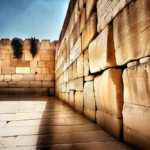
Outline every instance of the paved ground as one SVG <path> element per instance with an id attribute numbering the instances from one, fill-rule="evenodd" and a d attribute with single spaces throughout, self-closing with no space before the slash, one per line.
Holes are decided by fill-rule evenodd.
<path id="1" fill-rule="evenodd" d="M 106 133 L 86 118 L 76 112 L 66 104 L 54 97 L 35 97 L 37 96 L 29 97 L 6 97 L 2 96 L 4 97 L 0 97 L 0 150 L 129 150 L 126 146 L 117 141 L 112 137 Z"/>

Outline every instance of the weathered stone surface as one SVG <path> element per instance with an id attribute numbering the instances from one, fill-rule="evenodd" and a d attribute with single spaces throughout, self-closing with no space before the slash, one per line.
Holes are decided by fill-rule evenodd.
<path id="1" fill-rule="evenodd" d="M 2 82 L 4 81 L 0 82 L 0 86 L 1 88 L 8 87 L 8 83 L 6 82 Z"/>
<path id="2" fill-rule="evenodd" d="M 94 91 L 94 82 L 92 81 L 88 82 L 87 81 L 84 85 L 84 107 L 94 110 L 96 109 L 96 105 Z"/>
<path id="3" fill-rule="evenodd" d="M 83 114 L 88 118 L 94 122 L 96 117 L 96 111 L 92 109 L 86 108 L 84 106 Z"/>
<path id="4" fill-rule="evenodd" d="M 123 110 L 124 125 L 126 126 L 124 132 L 125 138 L 125 142 L 129 143 L 134 146 L 139 148 L 146 149 L 149 147 L 150 147 L 150 132 L 149 128 L 150 118 L 150 108 L 148 107 L 141 106 L 137 105 L 129 104 L 125 103 Z M 132 143 L 131 141 L 128 141 L 132 139 Z M 127 127 L 129 128 L 126 128 Z"/>
<path id="5" fill-rule="evenodd" d="M 76 79 L 75 82 L 75 90 L 79 91 L 83 91 L 83 78 L 78 78 L 80 79 Z"/>
<path id="6" fill-rule="evenodd" d="M 45 81 L 46 79 L 46 75 L 38 74 L 39 75 L 35 75 L 35 80 L 38 81 Z"/>
<path id="7" fill-rule="evenodd" d="M 23 75 L 12 75 L 12 81 L 22 81 L 23 79 Z"/>
<path id="8" fill-rule="evenodd" d="M 109 24 L 109 21 L 110 23 L 112 19 L 113 21 L 113 19 L 127 4 L 133 0 L 112 0 L 114 1 L 105 0 L 107 1 L 99 0 L 97 2 L 97 8 L 98 22 L 97 29 L 99 33 L 103 28 Z"/>
<path id="9" fill-rule="evenodd" d="M 42 68 L 42 74 L 50 74 L 50 68 Z M 53 74 L 53 73 L 52 72 L 52 74 Z"/>
<path id="10" fill-rule="evenodd" d="M 10 65 L 10 60 L 3 60 L 2 62 L 2 66 L 5 67 L 13 67 L 11 66 Z"/>
<path id="11" fill-rule="evenodd" d="M 46 88 L 53 87 L 55 86 L 53 85 L 55 85 L 53 81 L 43 81 L 42 83 L 42 87 Z"/>
<path id="12" fill-rule="evenodd" d="M 87 81 L 92 81 L 96 78 L 95 77 L 94 75 L 91 75 L 84 77 L 84 80 Z"/>
<path id="13" fill-rule="evenodd" d="M 123 73 L 123 77 L 124 91 L 124 101 L 130 103 L 141 105 L 148 106 L 150 106 L 150 100 L 149 102 L 150 97 L 149 92 L 150 94 L 150 86 L 149 82 L 150 70 L 150 61 L 149 63 L 141 64 L 141 65 L 130 68 L 125 69 Z"/>
<path id="14" fill-rule="evenodd" d="M 129 62 L 127 65 L 128 68 L 136 66 L 140 64 L 139 61 L 132 61 L 134 62 Z"/>
<path id="15" fill-rule="evenodd" d="M 148 137 L 146 137 L 139 133 L 134 131 L 134 130 L 131 129 L 125 126 L 124 129 L 124 142 L 130 146 L 132 147 L 130 148 L 137 149 L 144 149 L 148 150 L 150 146 L 150 141 Z"/>
<path id="16" fill-rule="evenodd" d="M 67 83 L 63 83 L 62 86 L 62 92 L 67 92 Z"/>
<path id="17" fill-rule="evenodd" d="M 16 71 L 15 67 L 2 67 L 2 74 L 9 74 L 7 75 L 11 74 L 15 74 L 16 72 L 14 71 Z M 1 70 L 1 69 L 0 68 L 0 70 Z"/>
<path id="18" fill-rule="evenodd" d="M 79 9 L 81 10 L 84 5 L 86 2 L 86 0 L 78 0 Z"/>
<path id="19" fill-rule="evenodd" d="M 55 88 L 49 88 L 49 94 L 50 96 L 54 96 L 55 94 Z"/>
<path id="20" fill-rule="evenodd" d="M 74 91 L 69 91 L 69 103 L 73 108 L 75 104 L 75 98 Z"/>
<path id="21" fill-rule="evenodd" d="M 49 81 L 54 81 L 55 79 L 55 75 L 46 75 L 46 80 Z"/>
<path id="22" fill-rule="evenodd" d="M 73 79 L 73 65 L 70 65 L 68 69 L 70 70 L 68 70 L 69 72 L 69 81 Z"/>
<path id="23" fill-rule="evenodd" d="M 88 51 L 87 49 L 84 53 L 84 76 L 88 76 L 90 71 L 89 62 L 89 56 Z"/>
<path id="24" fill-rule="evenodd" d="M 0 53 L 0 60 L 10 60 L 10 54 L 8 53 Z"/>
<path id="25" fill-rule="evenodd" d="M 83 72 L 84 74 L 83 68 L 84 70 L 83 66 L 84 68 L 83 64 L 84 66 L 83 61 L 84 61 L 83 58 L 83 54 L 82 54 L 78 57 L 77 62 L 77 76 L 78 78 L 83 77 Z"/>
<path id="26" fill-rule="evenodd" d="M 30 74 L 30 67 L 16 67 L 16 74 Z"/>
<path id="27" fill-rule="evenodd" d="M 96 4 L 97 0 L 86 0 L 86 19 L 88 20 L 90 17 Z"/>
<path id="28" fill-rule="evenodd" d="M 81 34 L 86 24 L 86 9 L 84 7 L 81 11 L 80 18 L 80 32 Z"/>
<path id="29" fill-rule="evenodd" d="M 75 88 L 75 80 L 72 80 L 68 82 L 69 90 L 74 90 Z"/>
<path id="30" fill-rule="evenodd" d="M 34 81 L 35 79 L 35 75 L 30 74 L 28 75 L 23 75 L 23 81 Z"/>
<path id="31" fill-rule="evenodd" d="M 96 30 L 96 13 L 93 13 L 88 22 L 87 23 L 87 24 L 83 31 L 82 36 L 82 51 L 86 50 L 88 47 L 90 43 L 95 36 L 97 31 Z"/>
<path id="32" fill-rule="evenodd" d="M 42 73 L 41 68 L 36 68 L 38 67 L 34 68 L 31 68 L 31 74 L 41 74 Z"/>
<path id="33" fill-rule="evenodd" d="M 38 67 L 45 67 L 46 65 L 45 66 L 45 61 L 38 61 Z"/>
<path id="34" fill-rule="evenodd" d="M 50 54 L 41 54 L 40 56 L 40 60 L 43 61 L 51 60 L 50 59 Z"/>
<path id="35" fill-rule="evenodd" d="M 83 92 L 77 91 L 75 93 L 75 105 L 82 108 L 83 106 Z"/>
<path id="36" fill-rule="evenodd" d="M 121 119 L 119 119 L 111 115 L 106 113 L 99 110 L 97 110 L 96 115 L 96 121 L 98 125 L 108 133 L 115 137 L 116 138 L 120 140 L 122 137 L 122 136 L 123 120 Z"/>
<path id="37" fill-rule="evenodd" d="M 112 27 L 113 26 L 109 25 L 96 37 L 96 39 L 91 42 L 88 50 L 89 54 L 89 59 L 90 69 L 91 73 L 95 73 L 108 68 L 116 66 L 115 49 L 114 50 L 113 33 Z"/>
<path id="38" fill-rule="evenodd" d="M 77 77 L 77 61 L 75 60 L 73 64 L 73 79 L 76 79 Z"/>
<path id="39" fill-rule="evenodd" d="M 150 39 L 150 13 L 149 11 L 150 7 L 150 1 L 148 0 L 143 0 L 145 1 L 137 0 L 139 1 L 135 1 L 122 11 L 114 20 L 114 36 L 116 59 L 117 65 L 121 65 L 125 64 L 131 60 L 133 60 L 150 55 L 149 39 Z"/>
<path id="40" fill-rule="evenodd" d="M 122 71 L 119 69 L 108 69 L 110 70 L 106 70 L 102 75 L 96 77 L 94 81 L 94 87 L 95 91 L 96 101 L 97 108 L 117 117 L 118 118 L 122 118 L 123 99 L 122 76 Z"/>
<path id="41" fill-rule="evenodd" d="M 11 75 L 4 75 L 4 81 L 11 81 L 12 78 Z"/>
<path id="42" fill-rule="evenodd" d="M 42 87 L 42 85 L 41 81 L 30 81 L 29 84 L 30 87 L 38 88 Z"/>
<path id="43" fill-rule="evenodd" d="M 4 75 L 0 75 L 0 81 L 3 81 L 4 77 Z"/>
<path id="44" fill-rule="evenodd" d="M 141 59 L 140 60 L 141 65 L 143 63 L 145 63 L 150 62 L 150 57 L 146 57 Z"/>

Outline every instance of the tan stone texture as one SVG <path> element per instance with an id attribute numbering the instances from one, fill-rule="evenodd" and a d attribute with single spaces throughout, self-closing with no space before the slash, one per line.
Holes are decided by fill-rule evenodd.
<path id="1" fill-rule="evenodd" d="M 10 67 L 10 60 L 3 60 L 2 62 L 2 66 L 5 67 Z"/>
<path id="2" fill-rule="evenodd" d="M 77 61 L 75 60 L 73 64 L 73 79 L 76 79 L 77 77 Z"/>
<path id="3" fill-rule="evenodd" d="M 8 87 L 8 83 L 3 81 L 0 82 L 0 87 L 3 88 Z"/>
<path id="4" fill-rule="evenodd" d="M 9 74 L 7 75 L 11 74 L 15 74 L 15 67 L 2 67 L 2 74 Z"/>
<path id="5" fill-rule="evenodd" d="M 50 96 L 54 96 L 55 94 L 55 88 L 49 88 L 49 94 Z"/>
<path id="6" fill-rule="evenodd" d="M 75 90 L 79 91 L 83 91 L 83 78 L 78 78 L 80 79 L 75 79 Z"/>
<path id="7" fill-rule="evenodd" d="M 30 62 L 30 67 L 37 67 L 38 61 L 36 60 L 34 60 Z"/>
<path id="8" fill-rule="evenodd" d="M 75 96 L 74 91 L 69 91 L 69 103 L 73 108 L 75 104 Z"/>
<path id="9" fill-rule="evenodd" d="M 84 70 L 82 69 L 84 69 L 83 66 L 84 68 L 83 64 L 84 66 L 83 61 L 84 61 L 83 58 L 83 54 L 82 54 L 78 57 L 77 62 L 77 76 L 78 78 L 83 77 Z"/>
<path id="10" fill-rule="evenodd" d="M 96 4 L 97 0 L 86 0 L 86 19 L 88 20 L 90 17 Z"/>
<path id="11" fill-rule="evenodd" d="M 49 81 L 54 81 L 55 79 L 55 75 L 46 75 L 46 80 Z"/>
<path id="12" fill-rule="evenodd" d="M 86 2 L 86 0 L 78 0 L 79 9 L 81 10 L 84 5 Z"/>
<path id="13" fill-rule="evenodd" d="M 150 109 L 149 107 L 139 106 L 141 105 L 136 105 L 125 103 L 123 110 L 124 126 L 126 126 L 124 132 L 125 136 L 125 141 L 129 142 L 129 143 L 143 149 L 146 149 L 146 147 L 150 147 L 150 132 L 149 128 L 150 120 Z M 129 141 L 133 137 L 132 141 L 133 142 Z M 127 126 L 129 129 L 126 128 Z"/>
<path id="14" fill-rule="evenodd" d="M 92 81 L 88 82 L 87 81 L 84 85 L 84 107 L 94 110 L 96 110 L 96 105 L 94 91 L 94 82 Z"/>
<path id="15" fill-rule="evenodd" d="M 39 75 L 35 75 L 35 80 L 38 81 L 45 81 L 46 79 L 46 75 L 38 74 Z"/>
<path id="16" fill-rule="evenodd" d="M 42 83 L 42 87 L 46 88 L 50 88 L 55 86 L 54 81 L 43 81 Z"/>
<path id="17" fill-rule="evenodd" d="M 11 75 L 4 75 L 4 81 L 11 81 L 12 78 Z"/>
<path id="18" fill-rule="evenodd" d="M 30 67 L 16 67 L 16 74 L 30 74 Z"/>
<path id="19" fill-rule="evenodd" d="M 114 40 L 116 52 L 116 59 L 117 65 L 121 65 L 125 64 L 131 60 L 140 59 L 138 58 L 144 57 L 150 55 L 150 49 L 149 45 L 150 33 L 149 35 L 150 29 L 150 15 L 149 11 L 150 7 L 150 1 L 148 0 L 141 1 L 143 0 L 141 0 L 137 0 L 139 1 L 135 1 L 124 9 L 114 20 Z"/>
<path id="20" fill-rule="evenodd" d="M 98 21 L 97 28 L 98 32 L 99 32 L 105 28 L 103 27 L 106 27 L 114 18 L 128 3 L 132 1 L 133 0 L 115 0 L 111 1 L 107 0 L 103 1 L 105 0 L 97 0 L 97 11 Z"/>
<path id="21" fill-rule="evenodd" d="M 50 54 L 41 54 L 40 57 L 41 62 L 42 61 L 46 61 L 50 60 Z"/>
<path id="22" fill-rule="evenodd" d="M 134 62 L 129 62 L 127 65 L 128 68 L 136 66 L 140 64 L 139 61 L 132 61 Z"/>
<path id="23" fill-rule="evenodd" d="M 96 77 L 94 81 L 94 88 L 95 92 L 96 100 L 97 109 L 105 111 L 105 112 L 115 116 L 118 118 L 122 118 L 123 99 L 123 93 L 122 76 L 122 71 L 119 69 L 108 69 L 110 70 L 106 70 L 102 75 Z"/>
<path id="24" fill-rule="evenodd" d="M 50 74 L 50 68 L 42 68 L 42 74 Z"/>
<path id="25" fill-rule="evenodd" d="M 146 57 L 141 59 L 140 60 L 141 65 L 143 63 L 145 63 L 150 62 L 150 57 Z"/>
<path id="26" fill-rule="evenodd" d="M 0 60 L 10 60 L 10 54 L 8 53 L 0 53 Z"/>
<path id="27" fill-rule="evenodd" d="M 23 75 L 12 75 L 12 81 L 22 81 L 23 79 Z"/>
<path id="28" fill-rule="evenodd" d="M 0 75 L 0 81 L 3 81 L 4 77 L 4 75 Z"/>
<path id="29" fill-rule="evenodd" d="M 83 114 L 88 118 L 94 122 L 96 117 L 96 111 L 92 109 L 86 108 L 84 106 Z"/>
<path id="30" fill-rule="evenodd" d="M 96 13 L 93 13 L 89 20 L 88 21 L 86 26 L 83 31 L 82 36 L 82 51 L 86 50 L 88 47 L 90 43 L 96 35 L 96 31 L 97 33 L 96 28 L 96 19 L 97 21 L 96 17 Z"/>
<path id="31" fill-rule="evenodd" d="M 124 91 L 124 101 L 129 103 L 138 104 L 136 105 L 150 106 L 150 87 L 150 79 L 149 81 L 150 73 L 150 62 L 148 63 L 142 64 L 134 67 L 125 69 L 123 73 L 123 77 Z"/>
<path id="32" fill-rule="evenodd" d="M 95 73 L 100 71 L 111 67 L 115 67 L 116 65 L 115 51 L 114 47 L 113 36 L 113 32 L 112 27 L 113 26 L 109 25 L 91 42 L 88 50 L 89 54 L 89 58 L 90 70 L 91 73 Z"/>
<path id="33" fill-rule="evenodd" d="M 75 105 L 82 108 L 83 106 L 83 92 L 77 91 L 75 93 Z"/>
<path id="34" fill-rule="evenodd" d="M 41 81 L 30 81 L 29 84 L 30 87 L 38 88 L 42 87 L 42 85 Z"/>
<path id="35" fill-rule="evenodd" d="M 69 70 L 69 81 L 73 79 L 73 65 L 70 65 L 69 68 L 68 72 Z"/>
<path id="36" fill-rule="evenodd" d="M 36 68 L 38 67 L 34 68 L 31 68 L 31 74 L 41 74 L 42 73 L 42 69 L 40 68 Z"/>
<path id="37" fill-rule="evenodd" d="M 46 66 L 45 63 L 47 62 L 43 61 L 38 61 L 38 67 L 45 67 Z"/>
<path id="38" fill-rule="evenodd" d="M 111 115 L 106 113 L 99 110 L 97 110 L 96 115 L 96 120 L 98 125 L 108 133 L 113 136 L 119 140 L 121 140 L 122 136 L 123 120 L 121 119 L 119 119 Z"/>
<path id="39" fill-rule="evenodd" d="M 95 77 L 94 75 L 91 75 L 84 77 L 84 80 L 87 81 L 92 81 L 96 78 Z"/>
<path id="40" fill-rule="evenodd" d="M 84 53 L 84 76 L 88 76 L 90 71 L 89 62 L 89 56 L 88 51 L 87 49 Z"/>
<path id="41" fill-rule="evenodd" d="M 86 9 L 84 7 L 81 11 L 80 18 L 80 32 L 81 34 L 84 28 L 85 28 L 86 22 Z"/>

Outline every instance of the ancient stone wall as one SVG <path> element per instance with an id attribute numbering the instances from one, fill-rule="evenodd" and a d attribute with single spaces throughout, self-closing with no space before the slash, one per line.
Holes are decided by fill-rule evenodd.
<path id="1" fill-rule="evenodd" d="M 149 58 L 150 52 L 150 1 L 148 0 L 77 0 L 66 30 L 63 35 L 61 33 L 61 40 L 55 56 L 55 62 L 56 96 L 61 99 L 99 125 L 103 129 L 118 139 L 123 141 L 136 149 L 149 149 L 150 145 L 150 132 L 149 128 L 150 118 L 150 68 Z"/>
<path id="2" fill-rule="evenodd" d="M 0 42 L 0 94 L 8 95 L 13 94 L 41 94 L 48 95 L 48 92 L 50 95 L 54 95 L 54 88 L 55 82 L 54 84 L 55 76 L 55 54 L 56 44 L 52 42 L 51 44 L 49 40 L 42 40 L 42 41 L 39 46 L 37 55 L 33 58 L 31 53 L 30 52 L 30 40 L 28 39 L 24 40 L 23 43 L 23 54 L 21 58 L 19 59 L 15 58 L 13 54 L 13 49 L 11 45 L 11 41 L 8 39 L 1 39 Z"/>

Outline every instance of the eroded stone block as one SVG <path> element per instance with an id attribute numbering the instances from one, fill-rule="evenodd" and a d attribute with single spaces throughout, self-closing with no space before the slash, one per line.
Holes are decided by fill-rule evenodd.
<path id="1" fill-rule="evenodd" d="M 145 1 L 139 0 L 133 2 L 124 9 L 114 20 L 114 39 L 115 47 L 116 59 L 117 65 L 121 65 L 125 64 L 131 60 L 140 59 L 138 58 L 144 57 L 150 55 L 149 39 L 150 39 L 150 13 L 149 11 L 150 7 L 150 1 L 148 0 L 143 0 Z M 140 38 L 140 42 L 139 40 Z"/>
<path id="2" fill-rule="evenodd" d="M 122 118 L 123 99 L 122 76 L 122 70 L 118 69 L 108 69 L 110 70 L 106 70 L 102 75 L 96 77 L 94 81 L 94 87 L 95 91 L 96 101 L 97 108 L 115 116 L 118 118 Z"/>
<path id="3" fill-rule="evenodd" d="M 89 56 L 88 51 L 87 49 L 84 53 L 84 76 L 88 76 L 90 71 L 89 62 Z"/>
<path id="4" fill-rule="evenodd" d="M 90 17 L 96 4 L 97 0 L 86 0 L 86 19 L 88 20 Z"/>
<path id="5" fill-rule="evenodd" d="M 83 71 L 84 73 L 83 69 L 84 65 L 83 67 L 83 60 L 84 62 L 83 58 L 83 54 L 82 54 L 78 57 L 77 62 L 77 76 L 78 78 L 83 77 Z"/>
<path id="6" fill-rule="evenodd" d="M 88 47 L 90 43 L 95 36 L 97 32 L 96 29 L 96 13 L 93 13 L 88 22 L 87 23 L 87 24 L 83 31 L 82 36 L 82 51 L 86 50 Z"/>
<path id="7" fill-rule="evenodd" d="M 75 93 L 75 105 L 82 108 L 83 106 L 83 92 L 77 91 Z"/>
<path id="8" fill-rule="evenodd" d="M 115 51 L 114 47 L 113 36 L 113 32 L 112 27 L 113 26 L 109 25 L 91 42 L 89 47 L 88 49 L 89 55 L 89 59 L 90 69 L 91 73 L 95 73 L 100 71 L 111 67 L 115 67 L 116 65 Z"/>
<path id="9" fill-rule="evenodd" d="M 148 63 L 142 64 L 134 67 L 125 69 L 123 73 L 123 77 L 124 91 L 124 101 L 130 103 L 141 105 L 148 106 L 150 106 L 150 100 L 149 102 L 150 96 L 150 86 L 149 82 L 150 72 L 150 62 Z"/>

